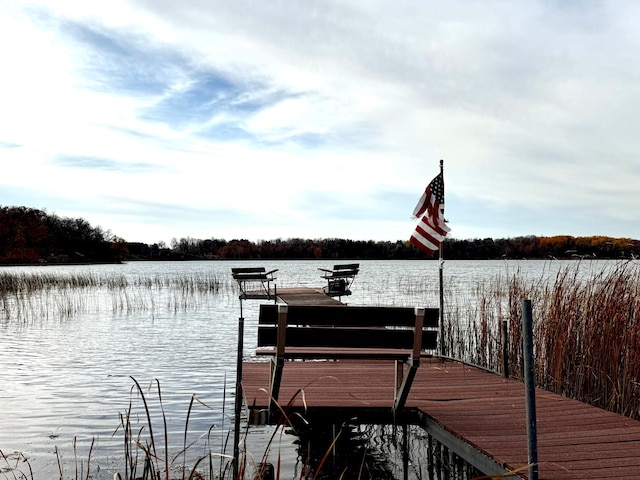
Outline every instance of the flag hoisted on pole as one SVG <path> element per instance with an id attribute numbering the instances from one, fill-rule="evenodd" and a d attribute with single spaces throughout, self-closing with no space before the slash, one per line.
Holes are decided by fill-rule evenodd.
<path id="1" fill-rule="evenodd" d="M 446 223 L 444 216 L 444 191 L 443 168 L 443 162 L 441 159 L 440 164 L 440 173 L 429 183 L 417 204 L 412 215 L 416 218 L 421 218 L 410 239 L 410 243 L 414 245 L 419 249 L 429 255 L 432 255 L 434 251 L 439 251 L 446 235 L 450 230 Z"/>

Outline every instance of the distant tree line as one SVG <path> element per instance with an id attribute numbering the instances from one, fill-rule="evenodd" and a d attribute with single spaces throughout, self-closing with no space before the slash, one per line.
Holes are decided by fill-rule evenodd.
<path id="1" fill-rule="evenodd" d="M 23 207 L 0 207 L 0 264 L 77 263 L 117 262 L 131 260 L 250 259 L 325 259 L 329 260 L 350 259 L 438 259 L 438 254 L 428 257 L 404 240 L 390 241 L 366 241 L 335 238 L 319 239 L 288 238 L 254 242 L 244 239 L 227 240 L 214 238 L 208 239 L 181 238 L 172 240 L 170 246 L 160 242 L 152 244 L 129 242 L 80 218 L 65 218 L 40 210 Z M 465 240 L 446 238 L 443 249 L 445 259 L 556 258 L 630 258 L 640 255 L 640 242 L 629 238 L 553 236 L 547 237 L 523 236 L 514 238 L 494 239 L 490 238 Z"/>
<path id="2" fill-rule="evenodd" d="M 215 239 L 201 240 L 190 238 L 183 238 L 179 240 L 173 239 L 171 243 L 171 251 L 175 254 L 191 257 L 230 259 L 413 259 L 439 258 L 437 252 L 429 258 L 406 241 L 361 241 L 336 238 L 320 239 L 305 239 L 295 238 L 253 242 L 246 240 L 231 240 Z M 498 239 L 489 238 L 465 240 L 446 238 L 443 247 L 443 256 L 447 259 L 491 259 L 512 258 L 516 259 L 567 258 L 631 258 L 640 254 L 640 241 L 624 238 L 613 238 L 604 236 L 576 237 L 562 235 L 546 237 L 526 236 Z"/>
<path id="3" fill-rule="evenodd" d="M 555 258 L 559 259 L 576 258 L 607 258 L 611 259 L 626 258 L 634 258 L 640 255 L 640 241 L 628 238 L 615 238 L 604 236 L 596 236 L 576 237 L 564 235 L 556 236 L 521 236 L 513 238 L 494 239 L 490 238 L 466 240 L 446 239 L 444 248 L 446 257 L 452 259 L 496 259 L 503 258 L 526 259 L 538 259 Z"/>
<path id="4" fill-rule="evenodd" d="M 122 252 L 118 252 L 118 246 L 125 244 L 122 240 L 117 239 L 109 232 L 90 225 L 88 221 L 81 218 L 65 218 L 40 210 L 23 207 L 0 207 L 0 263 L 9 264 L 64 263 L 81 263 L 112 262 L 120 260 Z"/>

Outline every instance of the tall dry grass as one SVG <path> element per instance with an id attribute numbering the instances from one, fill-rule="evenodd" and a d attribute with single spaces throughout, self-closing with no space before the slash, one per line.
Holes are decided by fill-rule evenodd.
<path id="1" fill-rule="evenodd" d="M 502 351 L 501 324 L 505 319 L 508 323 L 508 359 L 511 376 L 521 377 L 522 367 L 521 303 L 525 298 L 532 301 L 534 328 L 534 348 L 537 386 L 633 418 L 640 418 L 640 275 L 640 263 L 632 260 L 586 269 L 579 263 L 561 268 L 554 277 L 526 278 L 517 271 L 508 277 L 502 276 L 478 291 L 478 303 L 475 309 L 452 308 L 445 316 L 444 339 L 445 355 L 455 357 L 495 371 L 502 371 Z"/>
<path id="2" fill-rule="evenodd" d="M 49 318 L 67 319 L 77 314 L 94 313 L 106 308 L 116 313 L 128 313 L 146 311 L 155 312 L 161 309 L 170 312 L 184 311 L 197 308 L 211 295 L 215 295 L 229 285 L 212 274 L 193 274 L 174 276 L 154 274 L 131 277 L 114 274 L 100 274 L 89 272 L 72 273 L 24 272 L 0 272 L 0 320 L 24 322 L 36 321 Z M 158 304 L 159 297 L 163 300 L 163 304 Z"/>
<path id="3" fill-rule="evenodd" d="M 537 373 L 539 384 L 546 389 L 582 400 L 609 410 L 636 418 L 640 416 L 640 390 L 637 385 L 640 374 L 640 266 L 637 262 L 625 262 L 608 271 L 603 271 L 586 281 L 582 281 L 570 272 L 558 276 L 553 291 L 549 288 L 542 292 L 540 318 L 536 331 Z"/>

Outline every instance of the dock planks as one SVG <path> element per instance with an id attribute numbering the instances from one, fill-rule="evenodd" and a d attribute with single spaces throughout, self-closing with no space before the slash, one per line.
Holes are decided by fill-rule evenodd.
<path id="1" fill-rule="evenodd" d="M 443 361 L 434 358 L 424 360 L 417 373 L 405 409 L 416 411 L 442 429 L 465 442 L 507 469 L 515 469 L 527 465 L 527 450 L 524 384 L 453 361 Z M 539 472 L 539 479 L 573 479 L 640 478 L 640 422 L 545 391 L 536 390 Z M 375 410 L 389 412 L 393 401 L 393 375 L 386 361 L 341 360 L 330 362 L 291 362 L 283 371 L 280 397 L 284 404 L 295 396 L 299 389 L 304 390 L 304 401 L 307 409 L 351 409 L 355 412 Z M 268 408 L 268 398 L 262 388 L 268 389 L 269 367 L 268 362 L 246 362 L 243 367 L 243 384 L 247 401 L 255 409 Z M 293 405 L 303 409 L 303 396 L 298 394 Z"/>
<path id="2" fill-rule="evenodd" d="M 513 470 L 527 465 L 525 389 L 523 384 L 455 361 L 426 357 L 418 370 L 406 403 L 406 410 L 429 431 L 460 442 L 506 469 Z M 539 479 L 640 479 L 640 422 L 550 392 L 536 389 L 539 473 Z M 280 398 L 283 404 L 295 397 L 293 404 L 296 408 L 351 411 L 374 418 L 389 418 L 394 396 L 394 378 L 388 360 L 345 359 L 336 361 L 291 361 L 283 371 Z M 268 409 L 269 362 L 244 362 L 242 382 L 247 403 L 253 410 Z M 280 299 L 290 304 L 317 305 L 321 302 L 340 303 L 316 290 L 303 288 L 277 292 Z"/>
<path id="3" fill-rule="evenodd" d="M 312 288 L 301 287 L 297 288 L 287 288 L 278 290 L 277 295 L 280 299 L 280 300 L 289 305 L 309 305 L 318 306 L 329 305 L 342 306 L 346 305 L 339 301 L 324 294 L 321 288 Z"/>

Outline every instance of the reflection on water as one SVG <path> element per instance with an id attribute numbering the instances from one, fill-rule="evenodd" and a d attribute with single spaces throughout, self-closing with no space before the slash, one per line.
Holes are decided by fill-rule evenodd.
<path id="1" fill-rule="evenodd" d="M 79 464 L 85 468 L 92 447 L 91 467 L 95 478 L 112 478 L 114 471 L 121 469 L 124 448 L 120 417 L 131 407 L 132 419 L 146 435 L 148 428 L 145 409 L 131 376 L 139 382 L 148 400 L 155 435 L 161 435 L 161 447 L 165 449 L 163 420 L 166 425 L 170 458 L 180 452 L 184 444 L 190 445 L 189 454 L 198 457 L 207 452 L 223 453 L 232 419 L 236 351 L 237 319 L 241 308 L 230 273 L 232 267 L 249 266 L 247 262 L 139 262 L 119 265 L 1 268 L 0 273 L 114 276 L 128 280 L 126 287 L 103 286 L 41 291 L 28 298 L 4 299 L 0 330 L 0 449 L 12 466 L 16 464 L 16 451 L 26 455 L 36 480 L 58 475 L 58 458 L 69 477 Z M 352 288 L 353 296 L 342 299 L 352 304 L 423 306 L 438 306 L 438 261 L 360 261 L 361 270 Z M 473 297 L 473 286 L 499 275 L 509 276 L 517 269 L 528 276 L 553 275 L 562 262 L 469 262 L 449 261 L 444 264 L 447 303 Z M 277 269 L 277 288 L 324 285 L 317 267 L 332 267 L 332 261 L 282 261 L 278 262 L 255 262 L 250 265 Z M 255 345 L 258 301 L 247 301 L 242 308 L 246 321 L 244 358 L 250 358 Z M 191 290 L 185 284 L 156 281 L 184 278 L 217 278 L 221 290 Z M 184 431 L 192 395 L 198 396 L 189 415 L 186 441 Z M 9 466 L 0 458 L 0 471 Z M 296 463 L 295 455 L 289 454 L 289 462 Z M 183 457 L 172 460 L 178 466 Z M 229 444 L 225 453 L 233 451 Z"/>

